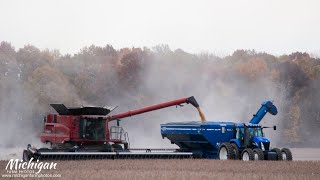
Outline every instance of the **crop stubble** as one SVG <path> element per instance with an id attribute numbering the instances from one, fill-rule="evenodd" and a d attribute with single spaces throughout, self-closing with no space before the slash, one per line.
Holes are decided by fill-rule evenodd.
<path id="1" fill-rule="evenodd" d="M 320 179 L 320 161 L 299 161 L 285 162 L 267 161 L 253 162 L 231 161 L 205 160 L 193 160 L 190 159 L 186 160 L 97 160 L 75 161 L 57 161 L 57 170 L 45 171 L 41 173 L 57 173 L 61 174 L 63 179 L 72 179 L 76 177 L 78 179 L 158 179 L 249 179 Z M 3 174 L 7 161 L 0 161 L 0 174 Z"/>

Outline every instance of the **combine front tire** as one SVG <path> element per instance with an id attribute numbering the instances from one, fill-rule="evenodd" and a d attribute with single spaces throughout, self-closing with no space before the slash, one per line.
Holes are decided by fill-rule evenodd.
<path id="1" fill-rule="evenodd" d="M 273 148 L 271 151 L 276 153 L 277 159 L 275 159 L 279 161 L 283 160 L 283 158 L 281 150 L 278 148 Z"/>
<path id="2" fill-rule="evenodd" d="M 24 150 L 23 153 L 23 159 L 22 157 L 23 161 L 27 161 L 26 162 L 30 160 L 31 158 L 30 152 L 28 150 Z"/>
<path id="3" fill-rule="evenodd" d="M 233 159 L 235 158 L 235 154 L 233 146 L 229 143 L 222 143 L 219 148 L 219 153 L 218 151 L 219 159 L 222 160 L 228 160 Z"/>
<path id="4" fill-rule="evenodd" d="M 254 153 L 252 149 L 248 148 L 246 149 L 245 149 L 242 151 L 241 158 L 243 161 L 247 161 L 254 160 Z"/>
<path id="5" fill-rule="evenodd" d="M 282 154 L 282 160 L 292 161 L 292 154 L 290 150 L 291 149 L 286 148 L 282 148 L 281 150 Z"/>
<path id="6" fill-rule="evenodd" d="M 258 148 L 256 148 L 253 150 L 254 156 L 254 160 L 264 160 L 264 155 L 262 150 Z"/>

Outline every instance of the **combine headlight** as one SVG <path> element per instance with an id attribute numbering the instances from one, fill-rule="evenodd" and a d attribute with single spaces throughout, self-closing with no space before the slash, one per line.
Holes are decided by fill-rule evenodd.
<path id="1" fill-rule="evenodd" d="M 263 143 L 261 141 L 261 150 L 264 151 L 265 151 L 265 148 Z"/>

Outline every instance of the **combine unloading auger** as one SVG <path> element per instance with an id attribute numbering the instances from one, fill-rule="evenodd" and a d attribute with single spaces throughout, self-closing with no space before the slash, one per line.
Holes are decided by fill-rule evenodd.
<path id="1" fill-rule="evenodd" d="M 195 98 L 192 95 L 191 97 L 183 98 L 142 108 L 114 115 L 108 115 L 114 108 L 89 107 L 73 108 L 68 108 L 61 104 L 53 104 L 51 105 L 59 114 L 49 114 L 44 120 L 44 129 L 41 135 L 41 142 L 51 144 L 51 148 L 39 148 L 41 149 L 32 148 L 30 144 L 23 153 L 23 160 L 27 161 L 31 159 L 42 159 L 40 160 L 57 159 L 61 160 L 68 159 L 105 159 L 160 158 L 190 158 L 194 154 L 190 152 L 179 152 L 175 149 L 129 149 L 128 134 L 124 132 L 123 128 L 119 126 L 119 120 L 128 117 L 156 110 L 173 106 L 180 106 L 184 103 L 190 104 L 197 108 L 201 117 L 201 121 L 205 122 L 204 116 Z M 113 121 L 118 120 L 117 126 L 111 126 L 109 129 L 109 122 Z"/>

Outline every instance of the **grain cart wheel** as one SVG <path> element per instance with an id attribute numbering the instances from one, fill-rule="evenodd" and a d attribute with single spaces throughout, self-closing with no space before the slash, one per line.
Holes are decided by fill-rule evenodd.
<path id="1" fill-rule="evenodd" d="M 254 156 L 254 160 L 264 160 L 264 154 L 262 150 L 258 148 L 256 148 L 253 150 Z"/>
<path id="2" fill-rule="evenodd" d="M 252 149 L 248 148 L 246 149 L 245 149 L 242 151 L 241 158 L 243 161 L 247 161 L 254 160 L 254 153 Z"/>
<path id="3" fill-rule="evenodd" d="M 235 143 L 231 143 L 232 147 L 233 147 L 235 156 L 234 155 L 235 158 L 233 159 L 238 160 L 240 159 L 240 153 L 238 147 Z"/>
<path id="4" fill-rule="evenodd" d="M 277 160 L 281 161 L 282 159 L 283 161 L 282 153 L 280 149 L 278 148 L 274 148 L 270 151 L 275 152 L 276 152 L 277 156 Z"/>
<path id="5" fill-rule="evenodd" d="M 233 146 L 229 143 L 222 143 L 219 148 L 219 153 L 218 151 L 219 159 L 222 160 L 227 160 L 234 159 L 235 156 Z"/>
<path id="6" fill-rule="evenodd" d="M 29 151 L 25 150 L 23 152 L 23 159 L 22 157 L 23 161 L 29 161 L 31 159 L 31 155 L 30 155 Z"/>
<path id="7" fill-rule="evenodd" d="M 291 149 L 286 148 L 282 148 L 281 150 L 282 154 L 282 160 L 292 161 L 292 154 L 290 150 Z"/>

